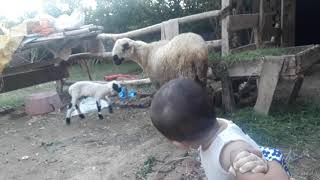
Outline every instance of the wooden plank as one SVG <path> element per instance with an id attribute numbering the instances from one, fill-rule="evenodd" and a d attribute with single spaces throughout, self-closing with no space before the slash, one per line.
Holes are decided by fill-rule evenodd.
<path id="1" fill-rule="evenodd" d="M 220 40 L 206 41 L 206 42 L 208 46 L 208 48 L 216 48 L 221 47 L 222 42 L 221 38 Z"/>
<path id="2" fill-rule="evenodd" d="M 51 65 L 56 64 L 62 61 L 62 59 L 56 58 L 58 59 L 54 59 L 43 61 L 42 61 L 35 63 L 28 64 L 20 66 L 13 67 L 9 68 L 6 68 L 3 72 L 4 77 L 5 76 L 8 75 L 19 74 L 17 73 L 27 72 L 40 68 Z"/>
<path id="3" fill-rule="evenodd" d="M 282 57 L 274 57 L 274 59 L 269 59 L 265 61 L 264 62 L 262 70 L 260 77 L 258 91 L 258 96 L 257 101 L 254 108 L 258 113 L 261 113 L 267 115 L 271 106 L 271 105 L 276 87 L 277 86 L 280 75 L 280 71 L 281 71 L 284 60 Z"/>
<path id="4" fill-rule="evenodd" d="M 179 24 L 178 20 L 174 20 L 176 19 L 172 20 L 166 21 L 161 24 L 161 40 L 170 40 L 174 37 L 178 35 L 179 35 Z"/>
<path id="5" fill-rule="evenodd" d="M 234 78 L 235 77 L 246 77 L 255 76 L 259 76 L 262 70 L 263 62 L 263 61 L 261 58 L 260 60 L 242 61 L 236 63 L 228 67 L 228 72 L 230 77 Z"/>
<path id="6" fill-rule="evenodd" d="M 282 34 L 282 38 L 281 42 L 282 46 L 294 46 L 295 42 L 295 25 L 296 19 L 295 21 L 296 9 L 296 0 L 281 0 L 281 24 Z"/>
<path id="7" fill-rule="evenodd" d="M 290 96 L 288 100 L 289 105 L 290 104 L 294 103 L 299 94 L 301 88 L 304 80 L 304 78 L 305 77 L 301 76 L 299 77 L 294 81 L 294 85 L 290 94 Z"/>
<path id="8" fill-rule="evenodd" d="M 25 72 L 20 73 L 11 75 L 5 75 L 3 76 L 4 84 L 3 88 L 0 91 L 0 93 L 11 91 L 18 89 L 27 87 L 43 83 L 62 79 L 68 77 L 68 72 L 66 66 L 60 66 L 56 67 L 54 66 L 50 66 L 48 67 L 42 68 L 37 70 Z"/>
<path id="9" fill-rule="evenodd" d="M 284 59 L 283 67 L 282 68 L 281 75 L 282 77 L 289 76 L 296 76 L 297 74 L 297 69 L 298 69 L 296 57 L 295 55 L 285 55 L 287 56 L 282 56 Z"/>
<path id="10" fill-rule="evenodd" d="M 297 62 L 300 68 L 299 68 L 297 73 L 303 73 L 310 68 L 310 67 L 318 62 L 320 62 L 320 45 L 316 45 L 314 46 L 309 48 L 297 54 Z"/>
<path id="11" fill-rule="evenodd" d="M 259 14 L 242 14 L 240 15 L 236 15 L 230 16 L 229 29 L 229 31 L 236 31 L 246 29 L 253 28 L 258 26 L 259 18 Z"/>

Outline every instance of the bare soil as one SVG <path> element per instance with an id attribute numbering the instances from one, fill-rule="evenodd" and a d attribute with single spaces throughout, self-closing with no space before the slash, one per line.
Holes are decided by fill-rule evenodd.
<path id="1" fill-rule="evenodd" d="M 41 116 L 32 117 L 25 115 L 22 109 L 6 115 L 1 115 L 0 120 L 0 180 L 45 180 L 54 179 L 63 180 L 67 179 L 72 180 L 129 180 L 137 178 L 137 172 L 142 172 L 145 162 L 151 157 L 157 159 L 151 169 L 146 172 L 147 176 L 139 179 L 164 179 L 168 180 L 183 179 L 205 179 L 203 171 L 200 167 L 199 158 L 196 151 L 187 151 L 178 149 L 161 136 L 158 132 L 152 125 L 149 118 L 148 109 L 141 109 L 117 108 L 112 115 L 104 110 L 105 120 L 98 120 L 96 113 L 87 114 L 85 119 L 81 120 L 76 117 L 72 119 L 70 127 L 66 125 L 64 119 L 65 112 L 56 112 Z M 305 172 L 302 168 L 310 168 L 318 166 L 318 161 L 313 158 L 307 152 L 301 151 L 295 160 L 293 172 L 297 179 L 307 179 Z M 311 79 L 307 77 L 302 90 L 302 95 L 314 95 L 319 96 L 320 78 L 320 73 L 314 73 Z M 310 177 L 314 179 L 320 179 L 315 173 L 314 177 Z"/>

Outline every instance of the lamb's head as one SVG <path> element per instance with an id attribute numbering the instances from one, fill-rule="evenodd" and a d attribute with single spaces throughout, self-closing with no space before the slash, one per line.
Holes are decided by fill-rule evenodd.
<path id="1" fill-rule="evenodd" d="M 117 93 L 120 93 L 121 91 L 121 84 L 120 83 L 116 81 L 112 81 L 111 84 L 112 82 L 112 90 Z"/>
<path id="2" fill-rule="evenodd" d="M 126 59 L 129 59 L 133 57 L 135 47 L 134 46 L 134 40 L 132 40 L 128 38 L 121 38 L 123 39 L 119 39 L 116 41 L 112 51 L 112 53 L 114 64 L 119 65 Z"/>

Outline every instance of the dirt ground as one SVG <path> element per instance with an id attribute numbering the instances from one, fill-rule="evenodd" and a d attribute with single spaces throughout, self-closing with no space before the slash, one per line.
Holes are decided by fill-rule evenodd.
<path id="1" fill-rule="evenodd" d="M 63 180 L 67 179 L 72 180 L 117 180 L 136 179 L 138 174 L 147 174 L 147 177 L 140 177 L 140 179 L 165 179 L 169 180 L 182 179 L 205 179 L 195 151 L 187 151 L 178 149 L 163 138 L 151 124 L 148 113 L 148 109 L 137 109 L 119 108 L 114 110 L 114 114 L 109 114 L 106 110 L 102 111 L 105 116 L 105 120 L 98 120 L 97 115 L 93 113 L 87 115 L 86 119 L 80 120 L 76 117 L 73 118 L 70 126 L 67 126 L 64 121 L 64 112 L 56 112 L 41 116 L 30 117 L 24 114 L 23 109 L 14 112 L 0 117 L 0 180 L 45 180 L 54 179 Z M 313 75 L 313 79 L 306 79 L 305 83 L 302 90 L 302 95 L 309 90 L 319 96 L 320 78 L 320 73 Z M 297 159 L 294 166 L 299 167 L 303 166 L 310 167 L 309 163 L 318 163 L 308 159 L 307 155 Z M 297 179 L 304 179 L 303 171 L 296 171 Z M 148 164 L 148 159 L 153 161 Z"/>

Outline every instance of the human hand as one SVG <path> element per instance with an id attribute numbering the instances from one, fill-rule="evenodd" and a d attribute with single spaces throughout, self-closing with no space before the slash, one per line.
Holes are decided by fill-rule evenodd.
<path id="1" fill-rule="evenodd" d="M 229 172 L 230 172 L 235 175 L 235 171 L 239 171 L 241 173 L 251 172 L 254 173 L 266 173 L 268 170 L 268 166 L 267 162 L 263 157 L 262 159 L 262 155 L 260 151 L 255 149 L 250 149 L 246 150 L 239 153 L 233 158 L 232 164 L 230 167 Z"/>

